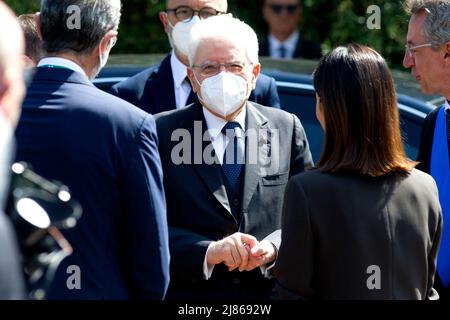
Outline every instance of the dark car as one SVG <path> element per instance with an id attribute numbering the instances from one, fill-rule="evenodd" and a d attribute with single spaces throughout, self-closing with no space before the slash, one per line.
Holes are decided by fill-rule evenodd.
<path id="1" fill-rule="evenodd" d="M 278 91 L 281 101 L 282 109 L 298 116 L 305 128 L 315 162 L 319 159 L 322 148 L 324 135 L 315 115 L 316 100 L 312 74 L 317 62 L 304 60 L 287 61 L 262 59 L 263 72 L 275 78 L 277 82 Z M 418 87 L 409 74 L 402 72 L 393 72 L 397 88 L 402 131 L 406 152 L 411 159 L 416 159 L 420 140 L 421 127 L 426 115 L 438 105 L 443 103 L 443 99 L 438 97 L 429 97 L 421 94 Z M 110 63 L 93 83 L 105 91 L 113 85 L 141 71 L 150 65 L 157 63 L 163 57 L 158 55 L 150 56 L 113 56 Z"/>

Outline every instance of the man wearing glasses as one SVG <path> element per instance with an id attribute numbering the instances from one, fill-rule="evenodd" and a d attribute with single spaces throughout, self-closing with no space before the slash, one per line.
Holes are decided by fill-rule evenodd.
<path id="1" fill-rule="evenodd" d="M 210 17 L 225 14 L 227 10 L 228 5 L 226 0 L 166 0 L 166 10 L 160 13 L 159 17 L 167 34 L 173 50 L 158 66 L 147 69 L 133 77 L 112 87 L 111 93 L 135 105 L 149 113 L 154 114 L 170 110 L 183 108 L 197 101 L 197 96 L 193 91 L 187 77 L 187 68 L 188 64 L 187 55 L 189 48 L 189 31 L 197 23 Z M 280 104 L 275 79 L 261 74 L 255 89 L 250 96 L 250 100 L 265 106 L 280 108 Z"/>
<path id="2" fill-rule="evenodd" d="M 290 176 L 304 171 L 313 165 L 308 143 L 303 127 L 297 117 L 284 111 L 265 107 L 248 101 L 249 96 L 257 81 L 260 71 L 257 36 L 248 25 L 228 15 L 223 15 L 210 18 L 193 29 L 188 74 L 194 90 L 198 95 L 199 101 L 189 108 L 162 113 L 156 116 L 168 209 L 169 239 L 171 254 L 171 281 L 167 298 L 177 300 L 216 300 L 269 299 L 274 282 L 261 274 L 273 264 L 280 241 L 281 210 L 285 187 Z"/>
<path id="3" fill-rule="evenodd" d="M 265 20 L 268 24 L 269 30 L 269 35 L 265 41 L 261 41 L 260 48 L 260 56 L 270 56 L 271 58 L 288 59 L 300 58 L 311 59 L 320 59 L 322 55 L 320 45 L 312 41 L 303 38 L 300 33 L 298 26 L 302 11 L 300 0 L 265 0 L 263 10 L 263 15 Z"/>
<path id="4" fill-rule="evenodd" d="M 420 164 L 420 169 L 431 174 L 436 181 L 443 213 L 443 231 L 437 266 L 437 276 L 435 286 L 442 300 L 450 301 L 450 164 L 450 107 L 449 103 L 450 97 L 450 0 L 406 0 L 406 6 L 411 16 L 408 29 L 406 50 L 403 62 L 405 68 L 410 68 L 413 76 L 420 84 L 421 91 L 427 94 L 441 94 L 447 99 L 444 105 L 430 113 L 424 122 L 418 160 Z"/>

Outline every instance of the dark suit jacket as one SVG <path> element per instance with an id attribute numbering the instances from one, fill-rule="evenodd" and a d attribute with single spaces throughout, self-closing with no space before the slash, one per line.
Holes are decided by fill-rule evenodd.
<path id="1" fill-rule="evenodd" d="M 162 179 L 162 174 L 155 123 L 152 116 L 121 100 L 97 89 L 82 75 L 67 69 L 39 68 L 31 85 L 23 105 L 23 111 L 17 131 L 18 147 L 17 160 L 29 162 L 38 173 L 50 179 L 61 181 L 68 186 L 83 208 L 83 214 L 76 228 L 63 232 L 75 251 L 59 269 L 49 295 L 49 299 L 162 299 L 167 289 L 169 277 L 169 258 L 165 200 Z M 65 272 L 68 265 L 78 265 L 81 271 L 81 290 L 69 290 L 65 284 L 70 275 Z"/>
<path id="2" fill-rule="evenodd" d="M 293 58 L 300 58 L 316 60 L 320 59 L 322 57 L 322 53 L 320 45 L 318 43 L 299 37 Z M 270 45 L 267 37 L 260 41 L 259 56 L 265 56 L 270 57 Z"/>
<path id="3" fill-rule="evenodd" d="M 426 118 L 422 126 L 421 139 L 417 161 L 419 161 L 418 169 L 430 174 L 431 156 L 434 136 L 435 126 L 437 118 L 439 112 L 442 107 L 438 108 L 435 108 Z"/>
<path id="4" fill-rule="evenodd" d="M 170 61 L 171 57 L 170 53 L 158 66 L 149 68 L 134 76 L 126 80 L 115 85 L 111 88 L 110 93 L 123 99 L 149 113 L 154 114 L 176 109 L 175 92 L 171 65 Z M 280 101 L 278 96 L 276 83 L 274 79 L 265 75 L 261 74 L 258 79 L 256 84 L 256 88 L 250 96 L 250 100 L 263 105 L 280 108 Z"/>
<path id="5" fill-rule="evenodd" d="M 201 159 L 202 135 L 207 129 L 200 103 L 182 110 L 156 115 L 157 126 L 160 139 L 160 152 L 165 176 L 164 183 L 167 196 L 170 246 L 172 259 L 171 270 L 171 282 L 168 294 L 169 299 L 247 299 L 268 298 L 273 285 L 272 281 L 264 278 L 259 268 L 249 272 L 229 272 L 224 265 L 216 265 L 211 279 L 205 281 L 203 275 L 203 265 L 208 245 L 229 235 L 239 232 L 250 234 L 261 240 L 271 235 L 268 240 L 275 244 L 279 244 L 280 236 L 276 231 L 280 228 L 281 210 L 284 189 L 289 177 L 312 166 L 312 160 L 305 133 L 297 117 L 280 110 L 265 107 L 249 102 L 247 106 L 247 129 L 261 130 L 261 134 L 257 142 L 260 164 L 247 164 L 245 168 L 243 192 L 240 198 L 242 218 L 237 222 L 231 212 L 230 206 L 235 204 L 228 199 L 220 163 L 214 164 L 207 164 Z M 199 164 L 174 164 L 171 151 L 180 143 L 171 139 L 172 134 L 177 128 L 192 136 L 192 145 L 188 143 L 185 155 L 200 156 Z M 273 162 L 279 165 L 265 167 L 261 166 L 270 154 L 274 155 Z M 202 126 L 194 137 L 194 122 Z M 203 150 L 211 145 L 208 137 L 203 143 Z M 275 134 L 278 129 L 280 145 L 276 143 Z M 247 143 L 247 157 L 249 153 L 249 143 Z"/>
<path id="6" fill-rule="evenodd" d="M 0 210 L 0 250 L 1 254 L 0 259 L 0 300 L 16 300 L 25 298 L 24 291 L 24 285 L 23 280 L 22 267 L 19 261 L 19 253 L 15 234 L 8 218 Z"/>
<path id="7" fill-rule="evenodd" d="M 277 289 L 278 299 L 293 299 L 303 296 L 326 299 L 425 299 L 435 295 L 433 284 L 436 267 L 436 262 L 442 228 L 442 216 L 435 182 L 430 176 L 418 170 L 414 170 L 410 175 L 394 175 L 378 178 L 374 178 L 345 174 L 329 174 L 316 170 L 292 177 L 287 187 L 282 226 L 282 242 L 274 272 L 279 282 Z M 368 285 L 376 285 L 376 276 L 379 280 L 379 289 L 370 290 Z M 379 267 L 378 271 L 374 271 L 371 266 Z"/>
<path id="8" fill-rule="evenodd" d="M 426 118 L 422 127 L 421 141 L 417 161 L 419 161 L 418 169 L 430 174 L 431 158 L 432 150 L 436 120 L 441 107 L 433 110 Z M 440 300 L 450 302 L 450 287 L 445 287 L 442 282 L 438 274 L 437 273 L 435 287 L 438 292 L 440 296 Z"/>

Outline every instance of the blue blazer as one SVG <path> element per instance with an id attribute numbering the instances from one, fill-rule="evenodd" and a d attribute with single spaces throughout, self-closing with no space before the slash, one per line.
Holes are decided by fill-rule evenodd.
<path id="1" fill-rule="evenodd" d="M 175 92 L 171 65 L 170 61 L 171 57 L 170 53 L 159 65 L 149 68 L 130 78 L 115 85 L 110 89 L 110 93 L 123 99 L 149 113 L 155 114 L 175 109 L 176 107 Z M 262 74 L 257 78 L 256 88 L 252 93 L 249 100 L 265 106 L 268 106 L 280 109 L 280 101 L 277 90 L 275 79 Z M 194 93 L 188 100 L 188 105 L 196 101 L 196 97 Z"/>
<path id="2" fill-rule="evenodd" d="M 16 133 L 18 144 L 17 160 L 29 162 L 38 174 L 50 179 L 60 181 L 69 187 L 74 198 L 80 202 L 83 208 L 83 214 L 76 227 L 63 232 L 73 248 L 73 253 L 59 268 L 49 293 L 49 299 L 162 299 L 166 292 L 169 280 L 169 257 L 165 199 L 155 122 L 152 116 L 127 103 L 96 88 L 82 75 L 68 69 L 44 68 L 38 69 L 24 102 L 22 115 Z M 79 266 L 81 288 L 70 290 L 66 284 L 76 284 L 75 273 L 67 268 L 72 265 Z"/>

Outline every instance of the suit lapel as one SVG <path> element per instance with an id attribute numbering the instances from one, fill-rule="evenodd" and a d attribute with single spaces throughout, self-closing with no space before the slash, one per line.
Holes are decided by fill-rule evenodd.
<path id="1" fill-rule="evenodd" d="M 191 122 L 189 130 L 192 135 L 192 157 L 194 161 L 194 169 L 204 182 L 207 187 L 221 205 L 227 210 L 230 215 L 232 215 L 223 177 L 221 170 L 222 170 L 221 166 L 217 159 L 208 134 L 207 131 L 207 125 L 204 118 L 201 104 L 197 102 L 197 103 L 190 107 L 194 109 L 195 116 L 194 117 L 194 121 Z M 203 161 L 203 153 L 205 149 L 212 150 L 215 161 L 213 164 L 208 164 Z M 194 139 L 202 139 L 202 154 L 200 163 L 195 162 L 195 155 L 201 150 L 196 150 Z M 201 131 L 199 127 L 196 128 L 194 124 L 196 122 L 202 124 Z"/>
<path id="2" fill-rule="evenodd" d="M 174 82 L 172 73 L 172 69 L 170 61 L 172 56 L 169 54 L 161 63 L 155 75 L 155 80 L 153 81 L 148 80 L 148 86 L 145 91 L 149 94 L 145 100 L 148 103 L 153 114 L 176 109 L 176 102 L 175 95 Z M 155 99 L 151 99 L 152 96 L 157 98 Z"/>
<path id="3" fill-rule="evenodd" d="M 261 176 L 262 174 L 262 169 L 261 164 L 268 159 L 271 151 L 271 146 L 268 134 L 268 119 L 263 115 L 249 102 L 247 104 L 247 116 L 246 153 L 246 163 L 244 177 L 243 200 L 242 207 L 243 213 L 248 212 L 248 207 L 255 192 Z M 249 140 L 256 136 L 257 143 L 254 141 L 250 143 Z"/>

